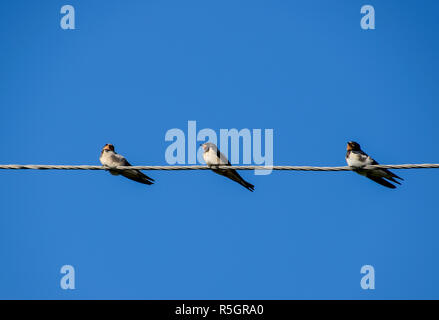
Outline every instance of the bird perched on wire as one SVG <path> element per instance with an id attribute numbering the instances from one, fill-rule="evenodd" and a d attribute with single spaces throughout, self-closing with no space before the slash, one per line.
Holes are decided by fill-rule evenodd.
<path id="1" fill-rule="evenodd" d="M 103 148 L 101 152 L 99 160 L 103 166 L 109 167 L 109 172 L 113 175 L 121 175 L 127 178 L 137 182 L 149 185 L 153 184 L 154 179 L 147 176 L 138 170 L 124 170 L 110 169 L 120 166 L 132 166 L 122 155 L 116 153 L 113 144 L 106 144 Z"/>
<path id="2" fill-rule="evenodd" d="M 403 180 L 402 178 L 393 173 L 387 169 L 378 168 L 374 169 L 366 169 L 362 167 L 369 165 L 378 165 L 379 163 L 362 151 L 360 146 L 357 142 L 351 141 L 347 143 L 347 147 L 346 160 L 349 166 L 353 167 L 355 172 L 368 178 L 386 187 L 394 189 L 396 186 L 386 180 L 389 180 L 400 185 L 401 184 L 397 179 Z"/>
<path id="3" fill-rule="evenodd" d="M 216 173 L 224 176 L 240 184 L 249 190 L 253 192 L 255 186 L 247 182 L 238 174 L 236 170 L 232 169 L 215 169 L 215 166 L 232 166 L 228 160 L 220 151 L 215 144 L 208 142 L 201 145 L 203 149 L 203 158 L 207 165 L 211 167 L 212 171 Z"/>

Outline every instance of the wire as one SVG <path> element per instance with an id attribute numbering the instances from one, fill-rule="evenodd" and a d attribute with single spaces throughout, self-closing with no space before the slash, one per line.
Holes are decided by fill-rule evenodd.
<path id="1" fill-rule="evenodd" d="M 439 168 L 439 164 L 411 164 L 389 165 L 370 165 L 359 168 L 346 166 L 326 167 L 304 166 L 255 166 L 251 165 L 247 166 L 212 166 L 210 167 L 202 165 L 174 166 L 122 166 L 109 168 L 104 166 L 80 165 L 30 165 L 10 164 L 8 165 L 0 165 L 0 169 L 6 169 L 19 170 L 23 169 L 46 170 L 106 170 L 110 169 L 117 170 L 186 170 L 196 170 L 223 169 L 250 170 L 258 170 L 307 171 L 354 171 L 360 169 L 375 169 L 379 168 L 392 169 L 414 169 Z"/>

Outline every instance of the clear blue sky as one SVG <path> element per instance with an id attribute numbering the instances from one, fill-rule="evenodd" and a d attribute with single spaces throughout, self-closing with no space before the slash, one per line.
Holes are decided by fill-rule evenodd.
<path id="1" fill-rule="evenodd" d="M 134 165 L 164 165 L 166 147 L 165 132 L 172 128 L 186 129 L 188 120 L 196 120 L 199 129 L 274 128 L 274 163 L 280 165 L 345 165 L 345 146 L 348 139 L 356 141 L 378 161 L 385 164 L 439 162 L 438 140 L 439 26 L 437 1 L 193 1 L 4 1 L 0 2 L 0 164 L 99 164 L 99 153 L 104 143 L 110 143 Z M 63 299 L 358 299 L 439 298 L 439 219 L 437 189 L 439 169 L 394 171 L 406 180 L 397 190 L 387 189 L 351 172 L 275 172 L 268 176 L 257 176 L 246 170 L 241 174 L 257 188 L 253 194 L 237 184 L 209 171 L 147 172 L 157 183 L 148 187 L 102 171 L 0 171 L 0 298 Z M 360 7 L 365 4 L 375 5 L 377 29 L 368 31 L 360 29 Z M 59 287 L 61 265 L 72 264 L 76 271 L 76 290 L 66 291 Z M 68 3 L 76 8 L 76 30 L 60 29 L 60 7 Z M 360 286 L 360 267 L 367 264 L 375 266 L 376 290 L 363 291 Z"/>

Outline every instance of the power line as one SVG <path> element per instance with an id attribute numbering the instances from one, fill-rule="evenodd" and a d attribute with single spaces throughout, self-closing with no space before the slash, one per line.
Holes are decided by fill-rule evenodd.
<path id="1" fill-rule="evenodd" d="M 219 169 L 230 169 L 230 166 L 213 166 L 209 167 L 204 165 L 170 166 L 122 166 L 111 168 L 103 166 L 81 165 L 31 165 L 9 164 L 7 165 L 0 165 L 0 169 L 4 169 L 19 170 L 23 169 L 46 170 L 106 170 L 111 169 L 116 170 L 130 170 L 134 169 L 141 170 L 208 170 L 212 168 Z M 232 166 L 233 169 L 240 170 L 266 170 L 297 171 L 353 171 L 359 169 L 347 166 L 324 167 L 312 166 L 253 166 L 255 165 L 242 166 L 236 165 L 238 166 Z M 375 169 L 379 168 L 392 169 L 416 169 L 439 168 L 439 164 L 402 164 L 398 165 L 373 165 L 361 167 L 361 169 Z"/>

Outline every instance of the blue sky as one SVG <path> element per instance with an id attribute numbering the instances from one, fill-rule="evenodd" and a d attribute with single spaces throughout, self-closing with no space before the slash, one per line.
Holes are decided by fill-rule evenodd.
<path id="1" fill-rule="evenodd" d="M 438 1 L 166 1 L 19 1 L 0 2 L 0 164 L 99 164 L 99 153 L 104 143 L 111 143 L 135 165 L 165 165 L 166 131 L 175 127 L 186 131 L 188 120 L 195 120 L 199 129 L 274 129 L 274 163 L 280 165 L 345 165 L 345 144 L 353 139 L 382 164 L 439 162 L 437 142 L 439 51 Z M 351 172 L 274 172 L 268 176 L 256 176 L 248 170 L 240 173 L 256 187 L 254 193 L 209 171 L 147 172 L 157 183 L 147 187 L 102 171 L 0 171 L 0 298 L 32 299 L 439 299 L 439 250 L 437 184 L 439 169 L 394 171 L 406 180 L 397 190 L 387 189 Z M 66 3 L 76 7 L 76 30 L 60 29 L 60 7 Z M 375 6 L 376 29 L 367 31 L 360 29 L 360 7 L 366 3 Z M 60 289 L 60 268 L 69 263 L 76 270 L 76 290 Z M 360 268 L 367 264 L 375 266 L 375 290 L 362 290 Z"/>

